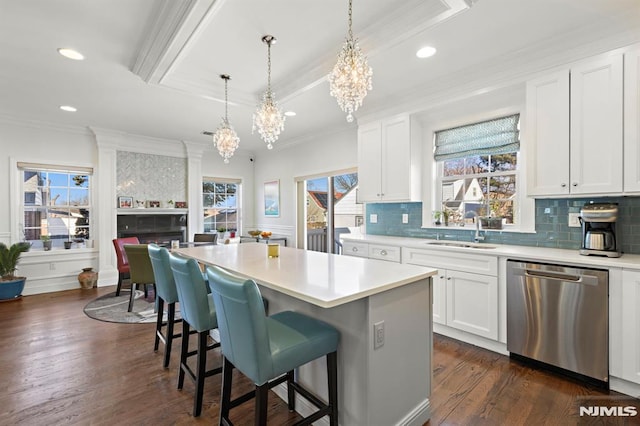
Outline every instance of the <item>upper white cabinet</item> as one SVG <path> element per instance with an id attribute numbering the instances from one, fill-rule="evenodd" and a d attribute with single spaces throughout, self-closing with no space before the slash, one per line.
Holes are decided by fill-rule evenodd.
<path id="1" fill-rule="evenodd" d="M 358 130 L 358 168 L 359 182 L 358 197 L 360 202 L 401 201 L 418 201 L 420 197 L 420 138 L 418 126 L 407 115 L 403 115 L 389 119 L 360 126 Z"/>
<path id="2" fill-rule="evenodd" d="M 569 194 L 569 186 L 569 70 L 559 72 L 528 82 L 526 90 L 526 121 L 528 132 L 527 142 L 528 168 L 528 195 Z"/>
<path id="3" fill-rule="evenodd" d="M 622 193 L 623 189 L 623 140 L 622 136 L 623 110 L 623 54 L 607 54 L 577 64 L 568 69 L 527 83 L 527 114 L 528 196 L 540 196 Z"/>
<path id="4" fill-rule="evenodd" d="M 624 192 L 640 192 L 640 78 L 640 48 L 632 51 L 625 53 L 624 58 Z"/>

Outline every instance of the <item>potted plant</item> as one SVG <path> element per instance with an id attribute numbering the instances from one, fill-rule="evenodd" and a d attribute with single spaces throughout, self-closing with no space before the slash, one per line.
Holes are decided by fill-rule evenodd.
<path id="1" fill-rule="evenodd" d="M 171 199 L 167 201 L 168 207 L 169 208 L 173 208 L 174 206 L 174 201 Z"/>
<path id="2" fill-rule="evenodd" d="M 441 225 L 441 220 L 442 212 L 440 211 L 434 211 L 433 215 L 434 217 L 434 225 L 438 226 Z"/>
<path id="3" fill-rule="evenodd" d="M 46 252 L 47 251 L 51 250 L 52 246 L 52 242 L 50 236 L 45 234 L 41 234 L 40 238 L 43 244 L 43 248 Z"/>
<path id="4" fill-rule="evenodd" d="M 23 242 L 13 244 L 9 247 L 3 243 L 0 243 L 0 300 L 14 300 L 20 298 L 26 281 L 26 277 L 16 277 L 14 274 L 16 270 L 21 254 L 29 250 L 29 243 Z"/>

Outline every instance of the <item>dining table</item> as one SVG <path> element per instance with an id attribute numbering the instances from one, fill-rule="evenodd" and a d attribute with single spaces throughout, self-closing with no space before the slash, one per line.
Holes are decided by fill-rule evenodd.
<path id="1" fill-rule="evenodd" d="M 289 310 L 298 311 L 322 320 L 336 327 L 341 335 L 338 350 L 338 395 L 339 425 L 423 425 L 431 416 L 430 400 L 432 373 L 432 278 L 438 271 L 431 268 L 385 261 L 310 251 L 291 247 L 281 247 L 277 257 L 268 257 L 268 245 L 256 243 L 242 244 L 187 247 L 173 250 L 176 255 L 194 259 L 204 265 L 217 265 L 231 272 L 256 282 L 263 297 L 268 299 L 268 314 Z M 327 399 L 326 371 L 323 358 L 300 367 L 296 372 L 301 382 L 321 398 Z M 296 401 L 296 411 L 305 416 L 313 412 L 314 408 L 302 398 Z M 285 384 L 272 388 L 276 394 L 286 400 L 287 393 Z"/>

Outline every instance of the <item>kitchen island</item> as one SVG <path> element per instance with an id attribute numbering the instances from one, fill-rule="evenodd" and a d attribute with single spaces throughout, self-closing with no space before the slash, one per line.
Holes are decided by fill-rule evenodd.
<path id="1" fill-rule="evenodd" d="M 347 425 L 422 425 L 430 418 L 432 329 L 431 298 L 431 278 L 438 271 L 430 268 L 281 247 L 279 258 L 267 258 L 267 245 L 255 243 L 235 245 L 224 245 L 188 248 L 173 250 L 177 255 L 193 258 L 204 264 L 217 265 L 242 276 L 254 279 L 259 285 L 263 296 L 269 300 L 269 314 L 285 310 L 293 310 L 305 313 L 331 324 L 341 332 L 341 338 L 338 350 L 338 368 L 339 424 Z M 327 399 L 325 359 L 320 359 L 302 367 L 298 372 L 301 381 L 323 399 Z M 302 415 L 307 415 L 314 409 L 300 397 L 295 406 Z M 274 392 L 286 399 L 285 387 L 275 387 Z M 382 330 L 374 335 L 374 326 Z"/>

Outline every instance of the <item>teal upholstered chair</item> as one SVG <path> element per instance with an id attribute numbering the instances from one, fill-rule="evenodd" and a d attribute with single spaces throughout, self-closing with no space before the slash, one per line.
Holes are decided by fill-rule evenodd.
<path id="1" fill-rule="evenodd" d="M 135 296 L 135 291 L 138 285 L 144 285 L 145 291 L 145 298 L 147 295 L 147 285 L 151 284 L 155 286 L 155 278 L 148 251 L 147 244 L 129 244 L 123 246 L 128 260 L 130 272 L 131 290 L 128 308 L 128 312 L 131 312 L 133 307 Z"/>
<path id="2" fill-rule="evenodd" d="M 206 351 L 218 347 L 220 343 L 208 345 L 207 341 L 210 330 L 217 328 L 217 320 L 215 307 L 212 295 L 208 292 L 208 288 L 197 262 L 193 259 L 185 259 L 170 255 L 170 264 L 172 269 L 177 290 L 183 324 L 178 389 L 183 389 L 184 378 L 186 373 L 194 381 L 196 390 L 194 398 L 193 416 L 197 417 L 201 414 L 204 385 L 205 378 L 221 372 L 223 368 L 219 367 L 206 371 Z M 198 337 L 197 351 L 189 352 L 189 342 L 190 326 L 196 330 Z M 187 359 L 193 355 L 197 356 L 195 372 L 187 364 Z"/>
<path id="3" fill-rule="evenodd" d="M 168 368 L 170 361 L 173 339 L 182 336 L 182 333 L 174 333 L 174 324 L 182 320 L 176 320 L 176 302 L 178 302 L 178 295 L 173 273 L 171 269 L 169 252 L 166 248 L 160 247 L 154 244 L 149 244 L 148 248 L 148 252 L 151 262 L 155 279 L 156 296 L 157 304 L 157 316 L 154 346 L 154 351 L 158 351 L 160 340 L 165 346 L 163 361 L 163 367 Z M 167 306 L 167 321 L 163 322 L 164 308 L 165 302 Z M 163 332 L 163 327 L 166 327 L 166 332 Z"/>
<path id="4" fill-rule="evenodd" d="M 295 410 L 295 390 L 320 409 L 299 423 L 308 424 L 329 415 L 330 425 L 338 425 L 337 387 L 337 349 L 340 333 L 330 325 L 300 313 L 288 311 L 266 316 L 259 289 L 254 281 L 241 278 L 215 266 L 209 266 L 207 272 L 216 307 L 223 359 L 223 379 L 220 424 L 230 424 L 229 415 L 230 409 L 249 399 L 254 391 L 231 401 L 232 369 L 236 368 L 255 383 L 255 425 L 266 425 L 268 389 L 287 380 L 289 410 Z M 294 370 L 306 363 L 326 355 L 327 359 L 329 403 L 325 404 L 295 381 Z"/>

